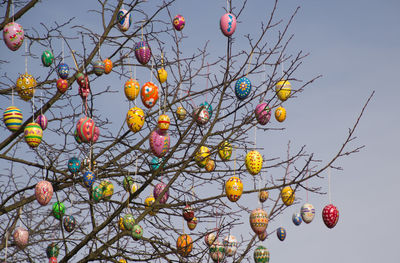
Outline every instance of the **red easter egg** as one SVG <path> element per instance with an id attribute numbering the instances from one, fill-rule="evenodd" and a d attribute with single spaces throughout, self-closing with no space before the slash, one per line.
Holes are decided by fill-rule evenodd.
<path id="1" fill-rule="evenodd" d="M 49 259 L 49 263 L 57 263 L 57 258 L 55 257 L 50 257 Z"/>
<path id="2" fill-rule="evenodd" d="M 51 183 L 47 181 L 43 180 L 38 183 L 37 184 L 35 188 L 35 195 L 37 200 L 42 206 L 46 205 L 51 201 L 53 193 L 53 188 Z"/>
<path id="3" fill-rule="evenodd" d="M 188 204 L 184 207 L 183 212 L 183 216 L 186 221 L 191 221 L 194 217 L 194 213 L 193 208 L 189 205 Z"/>
<path id="4" fill-rule="evenodd" d="M 65 93 L 68 89 L 68 81 L 64 79 L 61 78 L 57 80 L 57 88 L 60 93 Z"/>
<path id="5" fill-rule="evenodd" d="M 155 84 L 151 82 L 146 82 L 141 88 L 141 99 L 144 105 L 148 108 L 152 108 L 157 102 L 159 97 L 159 93 L 158 88 Z"/>
<path id="6" fill-rule="evenodd" d="M 322 212 L 322 217 L 325 224 L 328 228 L 332 228 L 335 227 L 339 219 L 339 212 L 337 208 L 332 204 L 328 204 L 330 205 L 325 206 Z"/>
<path id="7" fill-rule="evenodd" d="M 94 136 L 95 132 L 95 124 L 93 120 L 91 118 L 87 117 L 82 117 L 78 122 L 76 127 L 77 133 L 82 142 L 90 142 Z"/>

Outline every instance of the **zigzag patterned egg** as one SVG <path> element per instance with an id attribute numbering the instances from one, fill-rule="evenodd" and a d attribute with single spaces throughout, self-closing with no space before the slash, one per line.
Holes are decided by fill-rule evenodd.
<path id="1" fill-rule="evenodd" d="M 37 83 L 35 79 L 32 75 L 31 75 L 27 73 L 20 75 L 21 76 L 17 79 L 16 86 L 16 87 L 19 97 L 25 101 L 31 100 L 30 99 L 34 96 L 35 90 L 35 86 L 36 88 Z"/>
<path id="2" fill-rule="evenodd" d="M 223 244 L 225 248 L 225 253 L 227 257 L 231 257 L 232 256 L 236 253 L 238 244 L 236 237 L 232 235 L 228 235 L 230 236 L 225 237 L 223 241 Z"/>
<path id="3" fill-rule="evenodd" d="M 243 184 L 239 177 L 231 177 L 226 183 L 225 188 L 225 192 L 226 190 L 227 197 L 231 202 L 235 202 L 239 200 L 243 192 Z"/>
<path id="4" fill-rule="evenodd" d="M 131 101 L 135 99 L 139 94 L 140 90 L 140 86 L 138 81 L 136 79 L 132 79 L 132 78 L 125 82 L 124 88 L 124 92 L 127 99 Z"/>
<path id="5" fill-rule="evenodd" d="M 325 206 L 322 212 L 323 221 L 328 228 L 332 228 L 335 227 L 339 219 L 339 212 L 337 208 L 332 204 L 328 204 L 330 205 Z"/>
<path id="6" fill-rule="evenodd" d="M 158 88 L 155 84 L 151 82 L 148 82 L 144 84 L 141 89 L 141 99 L 143 104 L 148 108 L 152 108 L 157 102 L 159 97 L 159 93 Z"/>
<path id="7" fill-rule="evenodd" d="M 150 143 L 150 147 L 154 155 L 160 158 L 164 156 L 168 153 L 170 146 L 170 137 L 168 133 L 160 130 L 154 130 L 150 135 L 149 139 Z"/>
<path id="8" fill-rule="evenodd" d="M 37 117 L 35 122 L 41 126 L 42 130 L 45 130 L 47 128 L 48 122 L 47 117 L 46 119 L 45 115 L 42 114 Z"/>
<path id="9" fill-rule="evenodd" d="M 17 130 L 21 127 L 23 120 L 23 116 L 22 111 L 18 108 L 14 106 L 7 107 L 3 114 L 3 120 L 6 126 L 9 130 L 13 132 Z"/>
<path id="10" fill-rule="evenodd" d="M 238 80 L 237 81 L 235 85 L 235 93 L 236 97 L 240 100 L 242 100 L 246 99 L 249 95 L 251 91 L 252 86 L 250 81 L 247 77 L 243 77 Z"/>
<path id="11" fill-rule="evenodd" d="M 53 188 L 51 183 L 47 181 L 43 180 L 43 181 L 38 182 L 35 188 L 35 195 L 36 199 L 42 206 L 46 205 L 51 201 L 53 193 Z"/>
<path id="12" fill-rule="evenodd" d="M 261 103 L 256 106 L 255 113 L 256 118 L 258 123 L 262 125 L 266 125 L 269 121 L 271 116 L 271 111 L 267 103 Z"/>
<path id="13" fill-rule="evenodd" d="M 254 258 L 255 263 L 268 263 L 270 258 L 270 256 L 269 252 L 267 248 L 263 246 L 258 246 L 254 252 L 253 256 Z"/>
<path id="14" fill-rule="evenodd" d="M 3 39 L 5 43 L 10 50 L 15 51 L 19 49 L 23 42 L 24 38 L 24 31 L 22 26 L 17 23 L 13 22 L 9 22 L 11 23 L 6 24 L 3 29 Z"/>
<path id="15" fill-rule="evenodd" d="M 252 229 L 256 234 L 260 234 L 264 232 L 266 229 L 268 225 L 268 216 L 266 212 L 261 208 L 257 208 L 252 211 L 250 215 L 250 224 Z"/>
<path id="16" fill-rule="evenodd" d="M 34 148 L 38 146 L 41 142 L 43 134 L 43 131 L 41 127 L 37 123 L 33 122 L 28 124 L 27 125 L 24 130 L 24 136 L 25 140 L 30 147 Z"/>
<path id="17" fill-rule="evenodd" d="M 162 182 L 156 185 L 153 191 L 154 198 L 157 199 L 159 197 L 166 187 L 166 184 Z M 159 203 L 163 204 L 166 203 L 169 197 L 169 189 L 166 190 L 166 191 L 159 201 Z"/>
<path id="18" fill-rule="evenodd" d="M 313 205 L 308 203 L 305 203 L 301 208 L 300 213 L 302 218 L 304 222 L 308 224 L 309 223 L 314 219 L 315 213 L 315 209 Z"/>
<path id="19" fill-rule="evenodd" d="M 145 116 L 143 110 L 138 107 L 133 107 L 127 112 L 126 121 L 126 122 L 128 126 L 131 131 L 136 133 L 136 132 L 140 131 L 144 124 L 145 118 Z"/>
<path id="20" fill-rule="evenodd" d="M 220 20 L 220 28 L 223 34 L 228 37 L 232 35 L 235 31 L 237 22 L 236 23 L 236 18 L 233 14 L 229 13 L 227 13 L 223 15 Z"/>
<path id="21" fill-rule="evenodd" d="M 209 121 L 210 117 L 209 113 L 206 109 L 202 107 L 197 107 L 199 108 L 195 109 L 193 115 L 196 121 L 199 125 L 203 125 L 207 123 Z"/>
<path id="22" fill-rule="evenodd" d="M 263 159 L 261 155 L 258 151 L 254 150 L 249 152 L 246 154 L 245 164 L 247 169 L 249 173 L 253 175 L 257 175 L 261 170 L 263 162 Z"/>
<path id="23" fill-rule="evenodd" d="M 151 50 L 147 42 L 145 41 L 139 41 L 135 46 L 135 55 L 137 59 L 142 65 L 146 65 L 149 61 L 151 57 Z"/>
<path id="24" fill-rule="evenodd" d="M 132 22 L 132 18 L 130 13 L 128 13 L 128 11 L 124 9 L 120 9 L 117 15 L 118 27 L 122 32 L 124 32 L 128 30 Z"/>

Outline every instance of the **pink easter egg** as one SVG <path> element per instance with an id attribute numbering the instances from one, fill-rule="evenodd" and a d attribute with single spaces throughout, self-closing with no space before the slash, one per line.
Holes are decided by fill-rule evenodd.
<path id="1" fill-rule="evenodd" d="M 95 124 L 93 120 L 91 118 L 87 117 L 82 117 L 78 122 L 76 128 L 78 137 L 80 138 L 82 142 L 90 142 L 94 136 L 95 130 Z"/>
<path id="2" fill-rule="evenodd" d="M 153 191 L 154 198 L 156 199 L 160 196 L 161 192 L 165 189 L 166 185 L 165 183 L 161 182 L 156 185 Z M 163 204 L 167 202 L 169 195 L 169 191 L 168 188 L 162 197 L 159 201 L 159 203 Z"/>
<path id="3" fill-rule="evenodd" d="M 13 235 L 14 239 L 15 242 L 18 248 L 22 249 L 28 244 L 29 234 L 27 230 L 22 227 L 18 227 L 15 231 Z"/>
<path id="4" fill-rule="evenodd" d="M 93 136 L 92 141 L 94 143 L 98 140 L 100 133 L 99 128 L 97 126 L 94 128 L 94 132 Z"/>
<path id="5" fill-rule="evenodd" d="M 173 21 L 173 25 L 175 29 L 175 30 L 180 31 L 184 28 L 185 24 L 185 20 L 183 16 L 179 14 L 177 15 L 176 15 Z"/>
<path id="6" fill-rule="evenodd" d="M 236 27 L 236 18 L 234 15 L 230 13 L 227 13 L 223 15 L 220 20 L 220 28 L 223 34 L 228 37 L 232 35 L 235 31 Z"/>
<path id="7" fill-rule="evenodd" d="M 269 121 L 271 116 L 271 111 L 267 103 L 261 103 L 256 106 L 255 113 L 256 118 L 258 123 L 262 125 L 266 125 Z"/>
<path id="8" fill-rule="evenodd" d="M 149 139 L 150 141 L 150 147 L 154 155 L 160 158 L 164 156 L 169 151 L 170 145 L 170 138 L 169 134 L 165 131 L 162 131 L 158 129 L 159 130 L 154 130 L 151 134 Z"/>
<path id="9" fill-rule="evenodd" d="M 47 205 L 51 200 L 52 198 L 53 192 L 53 188 L 51 183 L 47 181 L 43 180 L 38 183 L 37 184 L 35 188 L 35 195 L 38 202 L 43 206 Z"/>
<path id="10" fill-rule="evenodd" d="M 47 117 L 46 119 L 45 115 L 42 114 L 38 116 L 36 120 L 36 123 L 40 125 L 43 131 L 44 130 L 47 128 L 48 122 Z"/>
<path id="11" fill-rule="evenodd" d="M 11 23 L 6 24 L 3 29 L 3 38 L 5 42 L 5 43 L 10 50 L 14 51 L 18 50 L 21 45 L 22 45 L 24 38 L 24 31 L 22 27 L 22 26 L 17 23 L 13 22 L 9 22 Z"/>

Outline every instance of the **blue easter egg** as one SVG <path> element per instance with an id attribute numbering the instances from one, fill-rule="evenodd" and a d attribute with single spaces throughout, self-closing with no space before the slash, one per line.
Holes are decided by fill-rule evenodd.
<path id="1" fill-rule="evenodd" d="M 294 213 L 292 217 L 292 220 L 295 225 L 298 226 L 302 223 L 302 218 L 300 214 L 301 213 Z"/>
<path id="2" fill-rule="evenodd" d="M 280 227 L 277 229 L 277 236 L 280 241 L 284 241 L 284 240 L 286 237 L 286 230 L 284 228 Z"/>
<path id="3" fill-rule="evenodd" d="M 91 171 L 86 171 L 83 176 L 83 180 L 86 187 L 91 188 L 95 180 L 95 174 Z"/>
<path id="4" fill-rule="evenodd" d="M 251 84 L 250 80 L 246 77 L 242 77 L 236 82 L 235 87 L 235 93 L 237 97 L 239 100 L 243 100 L 247 98 L 249 95 L 251 91 Z"/>
<path id="5" fill-rule="evenodd" d="M 206 101 L 205 102 L 200 104 L 200 107 L 204 106 L 206 110 L 207 110 L 209 114 L 209 118 L 213 117 L 212 116 L 213 110 L 211 105 Z"/>
<path id="6" fill-rule="evenodd" d="M 150 167 L 152 171 L 154 171 L 158 169 L 161 165 L 161 164 L 164 160 L 164 158 L 159 158 L 156 156 L 154 156 L 151 161 Z"/>
<path id="7" fill-rule="evenodd" d="M 69 74 L 69 66 L 67 64 L 63 63 L 61 63 L 57 68 L 58 75 L 63 79 L 67 79 Z"/>
<path id="8" fill-rule="evenodd" d="M 69 159 L 68 164 L 68 170 L 72 173 L 76 173 L 80 170 L 81 166 L 81 162 L 77 157 L 73 157 Z"/>

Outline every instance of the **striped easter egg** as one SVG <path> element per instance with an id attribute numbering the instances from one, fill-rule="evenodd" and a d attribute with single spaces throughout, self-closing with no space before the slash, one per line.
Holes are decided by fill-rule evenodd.
<path id="1" fill-rule="evenodd" d="M 83 142 L 90 142 L 94 136 L 95 132 L 95 124 L 93 120 L 91 118 L 87 117 L 82 117 L 78 122 L 76 127 L 77 133 L 77 134 L 82 141 Z"/>
<path id="2" fill-rule="evenodd" d="M 29 146 L 33 148 L 38 146 L 41 142 L 43 134 L 43 131 L 39 124 L 32 122 L 33 123 L 29 123 L 25 128 L 24 133 L 25 140 L 28 144 Z"/>
<path id="3" fill-rule="evenodd" d="M 43 131 L 44 130 L 47 128 L 48 122 L 47 117 L 46 119 L 45 115 L 42 114 L 38 116 L 36 120 L 36 123 L 40 125 Z"/>
<path id="4" fill-rule="evenodd" d="M 14 106 L 7 107 L 3 114 L 3 120 L 6 126 L 9 130 L 13 132 L 19 129 L 22 124 L 23 118 L 22 111 L 18 108 Z"/>

